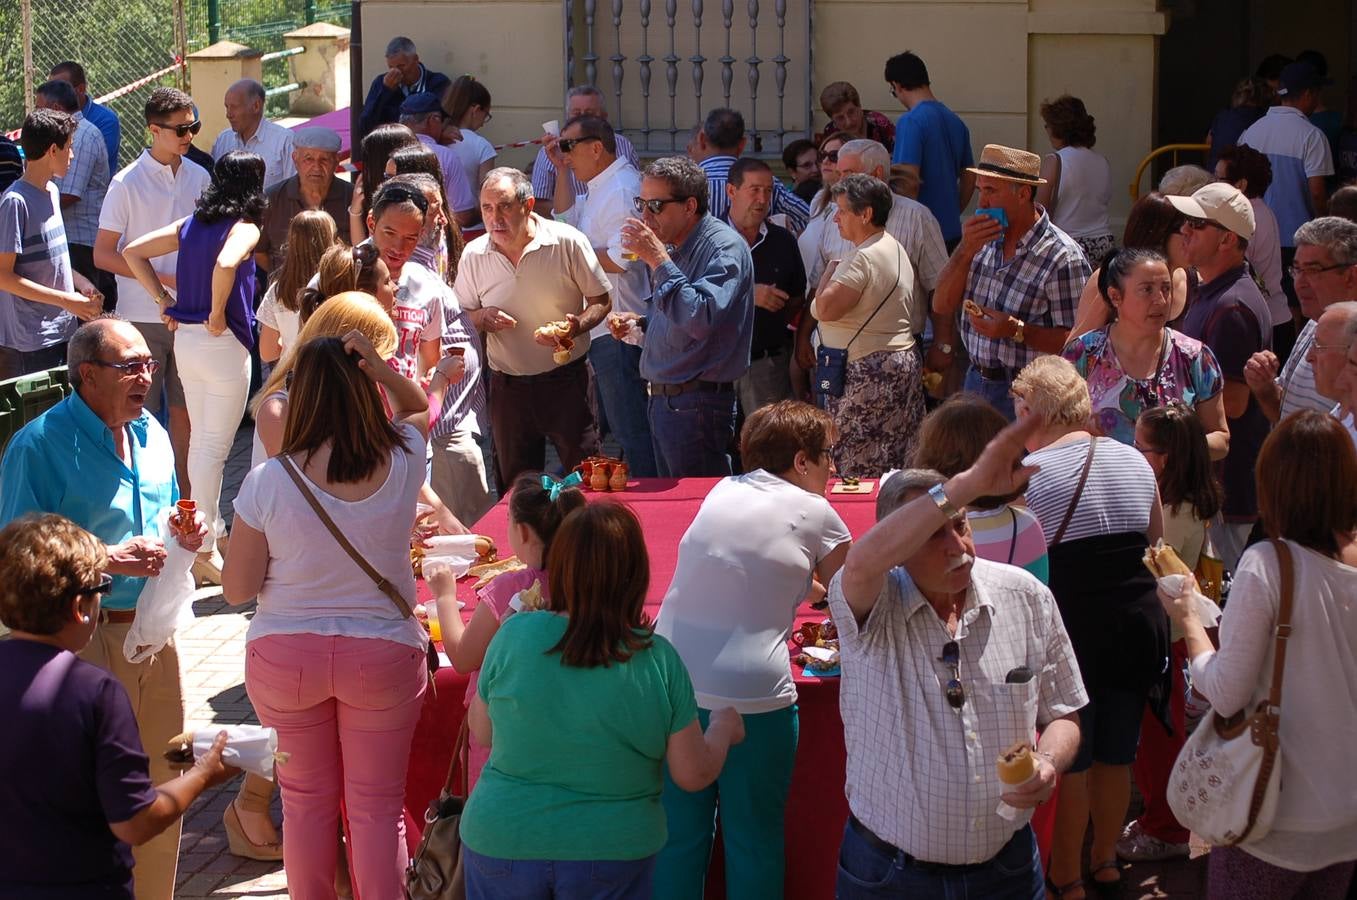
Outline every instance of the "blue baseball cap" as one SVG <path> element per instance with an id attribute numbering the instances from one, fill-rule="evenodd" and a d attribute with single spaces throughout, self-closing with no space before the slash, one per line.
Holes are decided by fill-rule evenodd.
<path id="1" fill-rule="evenodd" d="M 419 92 L 408 96 L 402 103 L 399 111 L 399 115 L 423 115 L 436 112 L 443 112 L 442 104 L 437 96 L 430 92 Z"/>

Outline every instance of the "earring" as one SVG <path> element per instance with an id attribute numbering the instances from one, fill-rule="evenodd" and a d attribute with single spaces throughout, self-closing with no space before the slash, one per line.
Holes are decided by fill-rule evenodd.
<path id="1" fill-rule="evenodd" d="M 81 616 L 81 620 L 82 624 L 89 624 L 92 619 L 88 616 Z"/>

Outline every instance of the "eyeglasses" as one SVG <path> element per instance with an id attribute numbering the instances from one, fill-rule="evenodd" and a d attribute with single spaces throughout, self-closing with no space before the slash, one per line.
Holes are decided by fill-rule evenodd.
<path id="1" fill-rule="evenodd" d="M 569 153 L 579 144 L 591 141 L 601 141 L 600 138 L 593 136 L 584 136 L 584 137 L 569 139 L 559 139 L 558 146 L 562 153 Z"/>
<path id="2" fill-rule="evenodd" d="M 838 149 L 833 151 L 821 152 L 818 157 L 821 162 L 833 162 L 837 163 L 839 154 Z"/>
<path id="3" fill-rule="evenodd" d="M 427 199 L 423 193 L 401 184 L 393 184 L 385 181 L 378 190 L 373 202 L 374 206 L 388 202 L 411 202 L 423 214 L 427 214 L 429 205 Z"/>
<path id="4" fill-rule="evenodd" d="M 493 118 L 491 111 L 487 111 L 484 119 L 484 123 L 489 123 Z"/>
<path id="5" fill-rule="evenodd" d="M 1145 454 L 1165 455 L 1167 451 L 1161 448 L 1143 444 L 1137 441 L 1133 441 L 1134 448 Z"/>
<path id="6" fill-rule="evenodd" d="M 1332 345 L 1315 343 L 1310 346 L 1309 350 L 1314 352 L 1323 351 L 1335 351 L 1346 352 L 1349 348 L 1347 344 Z"/>
<path id="7" fill-rule="evenodd" d="M 658 215 L 662 212 L 665 205 L 672 203 L 683 203 L 688 198 L 670 198 L 664 199 L 660 198 L 646 199 L 639 197 L 633 198 L 633 205 L 636 212 L 641 213 L 648 209 L 653 215 Z"/>
<path id="8" fill-rule="evenodd" d="M 141 359 L 118 363 L 110 362 L 98 359 L 90 359 L 89 362 L 99 366 L 118 370 L 125 376 L 146 374 L 153 375 L 160 370 L 161 365 L 156 359 Z"/>
<path id="9" fill-rule="evenodd" d="M 73 593 L 90 595 L 108 593 L 112 586 L 113 580 L 109 574 L 105 573 L 101 573 L 100 580 L 96 586 L 80 588 Z"/>
<path id="10" fill-rule="evenodd" d="M 181 139 L 187 135 L 196 135 L 201 131 L 202 125 L 201 120 L 196 120 L 190 123 L 175 125 L 171 125 L 167 123 L 155 122 L 149 123 L 150 125 L 164 129 L 173 130 L 177 137 Z"/>
<path id="11" fill-rule="evenodd" d="M 956 710 L 960 710 L 965 704 L 965 694 L 964 689 L 959 679 L 959 668 L 960 658 L 958 642 L 953 640 L 943 645 L 940 661 L 950 668 L 952 676 L 944 688 L 944 695 L 949 705 Z"/>
<path id="12" fill-rule="evenodd" d="M 1336 264 L 1325 266 L 1303 266 L 1294 264 L 1288 267 L 1288 271 L 1293 279 L 1303 277 L 1312 277 L 1333 270 L 1349 268 L 1352 264 Z"/>
<path id="13" fill-rule="evenodd" d="M 813 159 L 798 163 L 793 167 L 796 169 L 814 169 L 817 165 L 817 160 Z"/>

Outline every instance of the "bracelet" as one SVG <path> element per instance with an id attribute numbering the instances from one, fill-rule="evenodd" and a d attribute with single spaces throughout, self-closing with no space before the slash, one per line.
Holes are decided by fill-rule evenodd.
<path id="1" fill-rule="evenodd" d="M 356 210 L 349 208 L 348 211 L 350 216 L 362 216 L 362 209 Z"/>

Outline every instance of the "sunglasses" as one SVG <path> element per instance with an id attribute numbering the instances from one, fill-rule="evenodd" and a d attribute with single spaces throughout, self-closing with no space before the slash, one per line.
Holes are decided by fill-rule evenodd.
<path id="1" fill-rule="evenodd" d="M 680 203 L 685 202 L 687 198 L 647 199 L 637 197 L 633 199 L 633 205 L 636 212 L 641 213 L 648 209 L 652 214 L 658 215 L 662 212 L 665 205 L 672 203 Z"/>
<path id="2" fill-rule="evenodd" d="M 965 705 L 965 694 L 964 689 L 959 679 L 959 667 L 960 659 L 958 642 L 953 640 L 943 645 L 940 661 L 950 668 L 952 676 L 944 686 L 944 695 L 949 705 L 955 710 L 959 710 Z"/>
<path id="3" fill-rule="evenodd" d="M 108 593 L 111 589 L 113 582 L 112 577 L 106 573 L 102 573 L 99 582 L 95 586 L 80 588 L 73 593 L 78 594 L 84 594 L 88 595 Z"/>
<path id="4" fill-rule="evenodd" d="M 601 138 L 590 136 L 570 139 L 562 139 L 558 141 L 558 146 L 562 153 L 569 153 L 577 146 L 583 143 L 591 141 L 601 141 Z"/>
<path id="5" fill-rule="evenodd" d="M 412 189 L 401 184 L 392 184 L 385 181 L 378 190 L 373 205 L 385 202 L 410 202 L 423 214 L 427 214 L 429 205 L 427 199 L 422 192 Z"/>
<path id="6" fill-rule="evenodd" d="M 354 277 L 356 281 L 364 269 L 370 267 L 377 262 L 379 252 L 374 244 L 360 244 L 354 246 L 351 252 L 355 267 Z"/>
<path id="7" fill-rule="evenodd" d="M 196 120 L 190 123 L 177 125 L 170 125 L 166 123 L 152 122 L 151 125 L 162 129 L 173 130 L 176 136 L 181 139 L 188 135 L 196 135 L 202 130 L 202 124 L 201 120 Z"/>
<path id="8" fill-rule="evenodd" d="M 821 152 L 818 159 L 822 162 L 833 162 L 837 163 L 839 154 L 838 149 L 833 151 Z"/>
<path id="9" fill-rule="evenodd" d="M 98 359 L 92 359 L 88 361 L 102 367 L 114 369 L 125 375 L 136 375 L 145 374 L 154 375 L 161 367 L 159 362 L 155 359 L 143 360 L 135 360 L 119 363 L 110 362 Z"/>
<path id="10" fill-rule="evenodd" d="M 1211 227 L 1222 231 L 1227 230 L 1225 227 L 1213 221 L 1202 219 L 1186 219 L 1186 225 L 1190 230 L 1199 231 Z"/>

